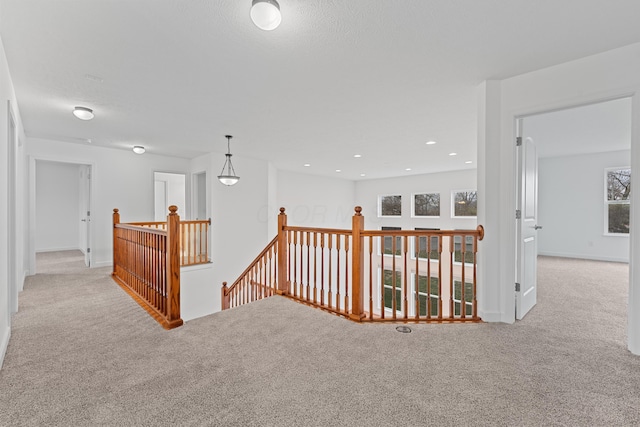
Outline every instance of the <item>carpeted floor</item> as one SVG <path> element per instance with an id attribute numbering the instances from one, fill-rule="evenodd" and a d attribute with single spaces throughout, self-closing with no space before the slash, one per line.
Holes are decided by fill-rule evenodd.
<path id="1" fill-rule="evenodd" d="M 466 426 L 470 425 L 505 426 L 577 426 L 640 425 L 640 358 L 627 352 L 625 342 L 628 265 L 540 257 L 538 304 L 525 319 L 513 325 L 497 324 L 411 325 L 413 333 L 396 333 L 396 325 L 357 324 L 278 296 L 192 321 L 173 331 L 164 331 L 109 278 L 109 269 L 84 269 L 81 257 L 69 253 L 64 263 L 38 258 L 38 275 L 29 278 L 20 297 L 20 309 L 13 319 L 13 332 L 0 378 L 0 425 L 123 426 L 347 426 Z"/>

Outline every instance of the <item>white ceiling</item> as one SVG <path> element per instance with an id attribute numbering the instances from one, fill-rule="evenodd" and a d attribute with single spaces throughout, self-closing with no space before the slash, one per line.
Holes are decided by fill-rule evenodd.
<path id="1" fill-rule="evenodd" d="M 352 179 L 363 179 L 476 167 L 476 88 L 483 80 L 509 77 L 640 41 L 640 1 L 636 0 L 347 0 L 279 0 L 283 17 L 281 27 L 269 33 L 256 28 L 249 19 L 250 0 L 0 0 L 0 30 L 27 135 L 95 145 L 130 149 L 134 145 L 144 145 L 149 152 L 190 158 L 208 152 L 225 152 L 225 134 L 235 135 L 231 145 L 233 154 L 271 160 L 277 168 Z M 70 112 L 77 105 L 93 108 L 97 117 L 89 122 L 78 121 Z M 242 176 L 242 159 L 234 156 L 236 171 Z M 427 147 L 428 140 L 439 142 Z"/>

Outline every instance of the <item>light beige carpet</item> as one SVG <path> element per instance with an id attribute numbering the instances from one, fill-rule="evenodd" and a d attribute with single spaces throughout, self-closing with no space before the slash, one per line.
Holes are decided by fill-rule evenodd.
<path id="1" fill-rule="evenodd" d="M 15 315 L 13 333 L 0 377 L 0 425 L 247 426 L 402 426 L 533 425 L 599 426 L 640 424 L 640 358 L 627 352 L 625 342 L 628 267 L 623 264 L 539 258 L 539 303 L 524 320 L 513 325 L 498 324 L 410 325 L 414 332 L 401 334 L 390 324 L 357 324 L 278 296 L 192 321 L 173 331 L 164 331 L 110 279 L 108 269 L 84 269 L 78 260 L 55 273 L 30 277 L 20 298 L 20 311 Z"/>

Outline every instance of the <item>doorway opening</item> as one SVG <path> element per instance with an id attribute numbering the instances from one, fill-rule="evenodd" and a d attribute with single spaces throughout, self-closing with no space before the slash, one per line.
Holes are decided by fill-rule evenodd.
<path id="1" fill-rule="evenodd" d="M 81 253 L 86 267 L 91 267 L 92 263 L 91 242 L 91 209 L 92 165 L 59 161 L 35 159 L 34 210 L 34 228 L 35 232 L 34 253 L 77 251 Z"/>
<path id="2" fill-rule="evenodd" d="M 181 173 L 154 172 L 154 221 L 163 222 L 167 220 L 167 215 L 169 214 L 168 207 L 174 205 L 178 207 L 177 213 L 183 219 L 188 218 L 186 207 L 186 175 Z"/>
<path id="3" fill-rule="evenodd" d="M 607 101 L 528 116 L 520 118 L 522 138 L 534 140 L 538 149 L 536 170 L 538 195 L 537 224 L 545 227 L 537 232 L 537 251 L 531 267 L 537 269 L 537 256 L 555 257 L 558 261 L 576 259 L 629 263 L 629 193 L 622 192 L 612 200 L 610 171 L 630 170 L 631 128 L 631 98 L 621 98 Z M 526 262 L 517 254 L 517 267 Z M 622 212 L 622 216 L 612 220 L 614 212 Z M 521 319 L 526 313 L 516 313 L 516 318 Z M 611 205 L 619 206 L 612 210 Z M 607 263 L 601 263 L 603 269 Z"/>

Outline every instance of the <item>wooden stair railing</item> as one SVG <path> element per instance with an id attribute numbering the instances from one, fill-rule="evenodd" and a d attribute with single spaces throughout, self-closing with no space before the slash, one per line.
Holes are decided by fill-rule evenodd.
<path id="1" fill-rule="evenodd" d="M 477 322 L 481 320 L 477 313 L 477 264 L 478 242 L 485 235 L 481 225 L 474 230 L 365 230 L 361 207 L 356 207 L 351 229 L 331 229 L 287 226 L 284 207 L 280 209 L 278 235 L 234 284 L 242 282 L 245 290 L 252 282 L 246 276 L 276 241 L 278 245 L 273 257 L 278 258 L 270 277 L 277 277 L 276 282 L 269 282 L 268 286 L 272 291 L 268 296 L 278 293 L 292 299 L 357 321 L 448 322 Z M 237 298 L 232 305 L 225 299 L 231 290 L 223 286 L 223 310 L 255 300 L 249 297 Z"/>
<path id="2" fill-rule="evenodd" d="M 117 283 L 157 321 L 166 329 L 172 329 L 182 325 L 183 321 L 180 316 L 180 222 L 176 206 L 170 206 L 165 229 L 145 227 L 139 225 L 121 224 L 119 209 L 113 209 L 113 279 Z"/>
<path id="3" fill-rule="evenodd" d="M 211 223 L 211 219 L 205 220 L 180 220 L 180 266 L 187 266 L 201 264 L 209 262 L 209 228 Z M 167 222 L 159 222 L 137 222 L 127 223 L 130 225 L 146 227 L 155 229 L 166 230 Z"/>

